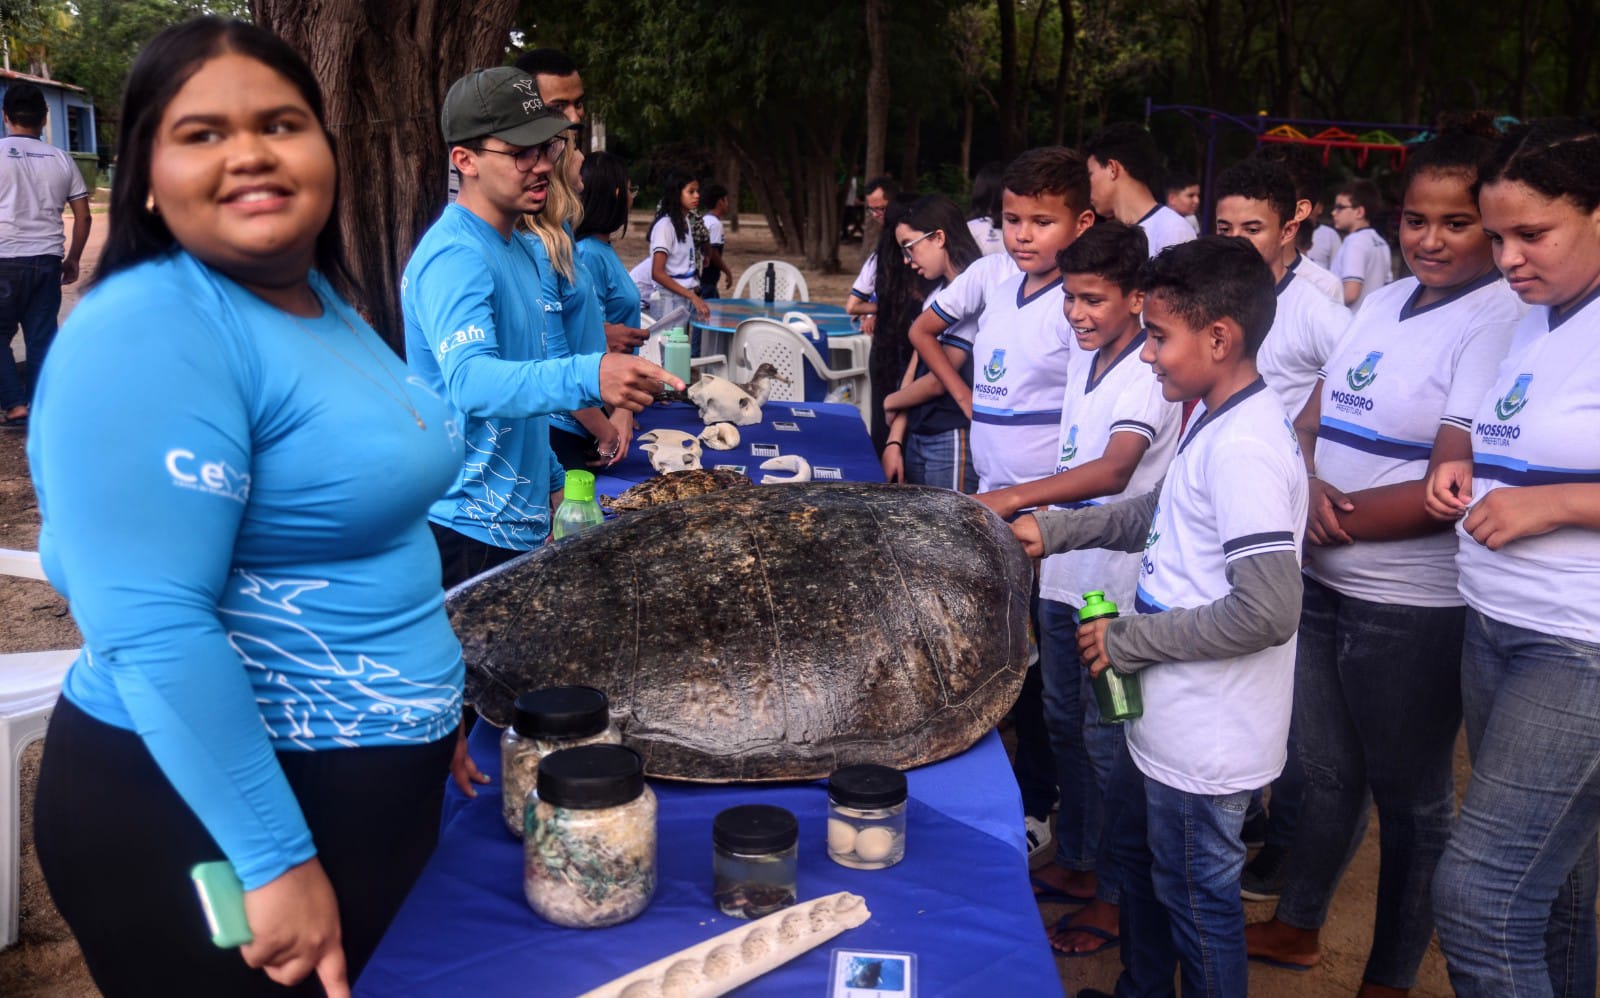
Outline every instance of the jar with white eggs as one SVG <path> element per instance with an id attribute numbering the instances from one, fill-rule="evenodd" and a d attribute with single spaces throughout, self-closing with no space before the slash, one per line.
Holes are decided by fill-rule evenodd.
<path id="1" fill-rule="evenodd" d="M 904 773 L 889 767 L 865 764 L 840 768 L 829 779 L 829 810 L 827 845 L 829 857 L 843 866 L 868 870 L 883 869 L 897 864 L 905 856 L 907 784 Z"/>
<path id="2" fill-rule="evenodd" d="M 563 686 L 545 688 L 521 694 L 515 700 L 513 722 L 501 737 L 501 773 L 502 813 L 507 830 L 520 839 L 523 835 L 526 803 L 537 782 L 540 759 L 558 750 L 594 744 L 621 744 L 620 731 L 610 720 L 607 696 L 600 690 L 586 686 Z"/>

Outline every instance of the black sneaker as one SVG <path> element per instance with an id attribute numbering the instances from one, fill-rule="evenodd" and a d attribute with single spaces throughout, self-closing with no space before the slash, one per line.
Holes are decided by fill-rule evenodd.
<path id="1" fill-rule="evenodd" d="M 1241 895 L 1243 899 L 1253 901 L 1276 900 L 1280 895 L 1285 884 L 1288 853 L 1283 847 L 1271 844 L 1262 847 L 1256 855 L 1243 869 L 1241 876 Z"/>
<path id="2" fill-rule="evenodd" d="M 1241 830 L 1241 838 L 1246 849 L 1258 849 L 1265 845 L 1268 822 L 1268 813 L 1262 811 L 1246 819 Z"/>

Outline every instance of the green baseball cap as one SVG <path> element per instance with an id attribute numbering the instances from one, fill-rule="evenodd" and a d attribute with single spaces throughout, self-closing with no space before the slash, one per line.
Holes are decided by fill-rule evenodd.
<path id="1" fill-rule="evenodd" d="M 451 146 L 490 135 L 513 146 L 526 147 L 540 144 L 574 126 L 563 115 L 546 107 L 530 74 L 512 67 L 498 67 L 473 72 L 455 81 L 447 93 L 441 114 L 441 128 L 445 142 Z"/>

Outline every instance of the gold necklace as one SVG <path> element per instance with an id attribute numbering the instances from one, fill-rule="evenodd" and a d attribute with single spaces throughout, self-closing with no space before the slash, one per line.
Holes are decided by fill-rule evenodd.
<path id="1" fill-rule="evenodd" d="M 409 411 L 419 429 L 426 430 L 426 426 L 419 412 L 406 395 L 403 387 L 378 356 L 364 342 L 359 334 L 338 308 L 322 300 L 319 293 L 318 299 L 325 309 L 337 315 L 356 341 L 396 388 L 392 391 L 379 382 L 333 347 L 291 312 L 285 312 L 299 327 L 331 354 L 375 387 Z"/>

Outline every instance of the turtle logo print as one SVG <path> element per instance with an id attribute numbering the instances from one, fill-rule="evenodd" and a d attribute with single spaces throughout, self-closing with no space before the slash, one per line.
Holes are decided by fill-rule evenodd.
<path id="1" fill-rule="evenodd" d="M 995 349 L 992 354 L 990 360 L 983 370 L 984 377 L 991 384 L 998 381 L 1006 375 L 1005 359 L 1005 349 Z"/>
<path id="2" fill-rule="evenodd" d="M 1368 353 L 1364 361 L 1356 368 L 1347 370 L 1347 382 L 1352 391 L 1362 391 L 1373 383 L 1376 377 L 1375 368 L 1383 355 L 1382 351 L 1373 351 Z"/>
<path id="3" fill-rule="evenodd" d="M 1508 393 L 1496 402 L 1495 413 L 1498 419 L 1502 422 L 1508 421 L 1520 412 L 1526 406 L 1528 389 L 1532 377 L 1531 373 L 1523 373 L 1518 375 Z"/>

